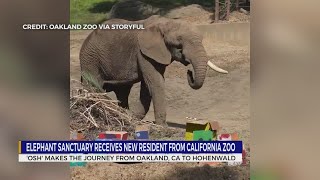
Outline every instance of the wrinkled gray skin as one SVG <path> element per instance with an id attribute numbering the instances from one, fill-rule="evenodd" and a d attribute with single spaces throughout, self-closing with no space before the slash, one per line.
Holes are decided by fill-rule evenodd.
<path id="1" fill-rule="evenodd" d="M 141 86 L 139 102 L 137 105 L 135 115 L 142 119 L 148 111 L 152 99 L 154 107 L 155 123 L 162 125 L 166 125 L 166 104 L 164 78 L 164 73 L 167 66 L 174 60 L 181 62 L 185 66 L 191 63 L 194 72 L 188 71 L 187 76 L 190 87 L 194 89 L 198 89 L 202 87 L 206 74 L 208 57 L 202 44 L 202 37 L 198 34 L 190 30 L 188 26 L 179 23 L 173 20 L 153 16 L 145 20 L 133 22 L 119 19 L 114 19 L 104 22 L 108 24 L 121 23 L 143 23 L 146 30 L 96 30 L 91 33 L 83 43 L 80 54 L 81 71 L 90 73 L 107 92 L 114 91 L 119 101 L 119 105 L 125 108 L 129 108 L 128 103 L 128 97 L 133 84 L 141 82 Z"/>

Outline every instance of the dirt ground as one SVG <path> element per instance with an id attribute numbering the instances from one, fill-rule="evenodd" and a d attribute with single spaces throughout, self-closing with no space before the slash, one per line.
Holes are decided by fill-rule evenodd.
<path id="1" fill-rule="evenodd" d="M 179 7 L 172 9 L 165 14 L 164 16 L 168 18 L 174 19 L 178 19 L 194 24 L 210 24 L 214 23 L 214 16 L 212 12 L 213 7 L 207 8 L 209 7 L 203 7 L 199 5 L 195 4 Z M 229 21 L 223 20 L 218 21 L 221 23 L 238 22 L 249 22 L 250 20 L 250 15 L 247 15 L 237 11 L 234 11 L 230 13 Z"/>
<path id="2" fill-rule="evenodd" d="M 250 57 L 249 46 L 240 45 L 225 43 L 210 43 L 208 40 L 204 39 L 203 43 L 209 56 L 214 59 L 215 64 L 229 71 L 227 75 L 208 70 L 206 79 L 203 87 L 198 90 L 194 90 L 189 87 L 186 76 L 187 68 L 180 64 L 175 62 L 168 66 L 165 74 L 166 82 L 167 116 L 167 121 L 173 124 L 184 125 L 187 121 L 186 117 L 195 117 L 199 119 L 218 120 L 222 127 L 222 133 L 227 133 L 238 132 L 243 141 L 248 154 L 247 158 L 250 163 L 250 149 L 249 145 L 250 129 L 250 111 L 249 106 L 250 84 Z M 72 168 L 71 172 L 72 179 L 157 179 L 249 179 L 249 166 L 231 167 L 213 167 L 200 165 L 196 163 L 151 163 L 129 164 L 103 163 L 90 163 L 84 168 Z M 71 85 L 71 89 L 79 87 L 80 72 L 79 59 L 79 52 L 83 41 L 91 31 L 71 31 L 70 38 L 70 51 L 71 57 L 70 61 Z M 138 96 L 139 90 L 139 84 L 135 84 L 130 94 L 129 103 L 132 104 Z M 147 120 L 153 121 L 154 117 L 152 105 L 146 117 Z M 171 139 L 183 139 L 183 133 L 180 137 L 175 137 Z M 115 98 L 114 94 L 110 93 L 111 97 Z"/>

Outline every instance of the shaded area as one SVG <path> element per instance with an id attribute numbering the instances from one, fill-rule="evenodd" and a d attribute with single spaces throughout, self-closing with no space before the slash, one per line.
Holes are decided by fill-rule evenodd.
<path id="1" fill-rule="evenodd" d="M 203 6 L 198 4 L 193 4 L 189 5 L 183 1 L 171 1 L 165 4 L 166 0 L 156 1 L 149 1 L 144 0 L 140 1 L 136 0 L 124 0 L 119 2 L 115 4 L 109 12 L 108 19 L 112 19 L 117 18 L 124 19 L 132 21 L 141 20 L 145 19 L 153 15 L 159 15 L 174 19 L 181 19 L 186 18 L 193 19 L 202 18 L 202 16 L 208 14 L 212 14 L 212 8 Z M 193 0 L 189 2 L 194 2 Z M 206 19 L 206 17 L 203 18 Z"/>
<path id="2" fill-rule="evenodd" d="M 113 1 L 106 1 L 98 2 L 93 4 L 92 7 L 89 8 L 89 12 L 94 13 L 105 13 L 109 12 L 112 8 L 112 6 L 118 2 L 117 0 Z"/>
<path id="3" fill-rule="evenodd" d="M 91 23 L 98 23 L 103 21 L 107 18 L 106 13 L 109 12 L 112 7 L 119 0 L 70 0 L 70 23 L 77 23 L 81 24 L 86 23 L 90 24 Z"/>
<path id="4" fill-rule="evenodd" d="M 107 19 L 117 17 L 115 18 L 132 17 L 132 18 L 126 20 L 139 20 L 147 18 L 152 15 L 160 15 L 165 16 L 173 10 L 173 9 L 191 5 L 198 5 L 209 13 L 213 13 L 211 19 L 213 19 L 214 6 L 215 0 L 80 0 L 70 0 L 70 23 L 101 23 Z M 225 0 L 220 0 L 220 18 L 221 20 L 225 19 L 226 13 L 226 7 Z M 250 2 L 246 1 L 248 3 L 240 3 L 240 7 L 242 7 L 248 11 L 250 10 Z M 231 0 L 231 12 L 236 10 L 235 0 Z M 115 4 L 118 6 L 115 9 Z M 194 15 L 195 18 L 199 15 Z"/>
<path id="5" fill-rule="evenodd" d="M 115 4 L 110 11 L 108 17 L 108 19 L 118 18 L 123 19 L 130 20 L 132 21 L 145 19 L 151 16 L 156 14 L 160 15 L 160 8 L 155 7 L 151 5 L 140 1 L 134 0 L 124 0 L 126 1 L 121 1 Z"/>
<path id="6" fill-rule="evenodd" d="M 166 179 L 187 180 L 191 180 L 195 179 L 200 180 L 232 180 L 245 179 L 249 179 L 249 171 L 245 170 L 249 167 L 241 167 L 237 166 L 233 167 L 228 166 L 218 167 L 212 167 L 208 165 L 203 165 L 205 166 L 197 167 L 192 167 L 186 168 L 178 167 L 180 168 L 174 170 L 166 176 Z"/>
<path id="7" fill-rule="evenodd" d="M 203 6 L 210 7 L 214 5 L 213 2 L 215 1 L 211 0 L 112 0 L 106 0 L 104 1 L 96 3 L 93 3 L 92 7 L 89 10 L 90 12 L 95 13 L 105 13 L 109 12 L 112 8 L 112 6 L 118 2 L 133 1 L 139 1 L 150 5 L 154 7 L 163 9 L 164 10 L 170 10 L 170 9 L 182 6 L 185 6 L 193 4 L 197 4 Z"/>
<path id="8" fill-rule="evenodd" d="M 185 129 L 186 128 L 186 124 L 184 124 L 173 122 L 167 122 L 168 126 L 171 127 Z"/>
<path id="9" fill-rule="evenodd" d="M 197 4 L 203 6 L 213 6 L 214 1 L 212 0 L 139 0 L 141 1 L 149 4 L 155 7 L 162 8 L 164 8 L 168 9 L 177 7 L 182 6 L 190 5 L 193 4 Z"/>
<path id="10" fill-rule="evenodd" d="M 81 0 L 81 1 L 77 0 L 70 0 L 70 23 L 99 23 L 107 19 L 108 15 L 112 8 L 112 6 L 118 2 L 129 1 L 127 0 Z M 160 14 L 162 15 L 174 8 L 188 5 L 193 4 L 197 4 L 208 7 L 213 6 L 213 0 L 139 0 L 142 2 L 152 6 L 153 8 L 157 8 L 161 9 L 161 12 L 157 12 L 154 14 Z M 140 11 L 144 11 L 143 9 Z M 130 1 L 136 1 L 132 0 Z"/>
<path id="11" fill-rule="evenodd" d="M 165 15 L 171 10 L 175 8 L 186 6 L 190 5 L 195 4 L 202 6 L 202 8 L 211 12 L 214 5 L 214 0 L 139 0 L 156 8 L 159 8 L 160 10 L 160 15 Z M 134 1 L 136 0 L 132 0 Z"/>

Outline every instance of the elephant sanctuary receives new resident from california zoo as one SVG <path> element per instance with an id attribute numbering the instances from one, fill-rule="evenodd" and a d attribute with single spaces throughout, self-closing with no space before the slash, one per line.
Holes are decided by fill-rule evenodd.
<path id="1" fill-rule="evenodd" d="M 105 24 L 135 24 L 139 23 L 144 25 L 145 30 L 105 30 L 99 29 L 95 30 L 87 37 L 82 46 L 80 53 L 80 62 L 82 75 L 87 74 L 95 78 L 96 82 L 107 92 L 114 91 L 119 101 L 119 105 L 125 108 L 129 108 L 128 101 L 128 97 L 133 84 L 141 82 L 140 97 L 134 114 L 140 118 L 144 118 L 149 109 L 151 101 L 153 100 L 155 120 L 156 124 L 166 125 L 166 102 L 164 84 L 164 74 L 166 67 L 174 61 L 178 61 L 186 66 L 191 64 L 193 68 L 187 72 L 187 77 L 190 88 L 197 89 L 201 88 L 204 82 L 208 66 L 221 73 L 229 73 L 210 62 L 202 43 L 202 37 L 198 34 L 190 29 L 190 27 L 176 21 L 156 16 L 153 16 L 145 20 L 137 21 L 128 21 L 120 19 L 114 19 L 106 21 Z"/>

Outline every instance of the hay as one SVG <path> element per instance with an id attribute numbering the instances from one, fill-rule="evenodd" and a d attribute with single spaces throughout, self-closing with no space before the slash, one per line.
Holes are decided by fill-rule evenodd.
<path id="1" fill-rule="evenodd" d="M 148 125 L 149 127 L 150 139 L 159 139 L 175 137 L 176 136 L 181 137 L 181 131 L 177 131 L 175 128 L 171 128 L 160 126 L 148 121 L 144 120 L 140 120 L 133 115 L 129 110 L 122 108 L 118 105 L 118 101 L 112 99 L 104 92 L 103 88 L 99 84 L 96 78 L 86 71 L 81 74 L 84 83 L 79 82 L 83 88 L 72 91 L 70 101 L 70 131 L 82 132 L 86 139 L 91 140 L 95 140 L 100 132 L 107 131 L 125 131 L 129 133 L 129 138 L 133 138 L 136 125 Z"/>
<path id="2" fill-rule="evenodd" d="M 177 131 L 173 128 L 165 128 L 148 121 L 142 121 L 138 119 L 131 113 L 129 111 L 118 106 L 118 101 L 112 99 L 105 93 L 92 93 L 87 91 L 83 89 L 78 89 L 76 95 L 72 94 L 70 100 L 70 116 L 71 120 L 70 125 L 70 131 L 82 132 L 87 140 L 95 140 L 99 132 L 108 131 L 126 131 L 129 133 L 129 137 L 133 138 L 135 127 L 138 125 L 145 124 L 149 125 L 150 129 L 150 136 L 156 139 L 168 138 L 173 136 Z"/>

